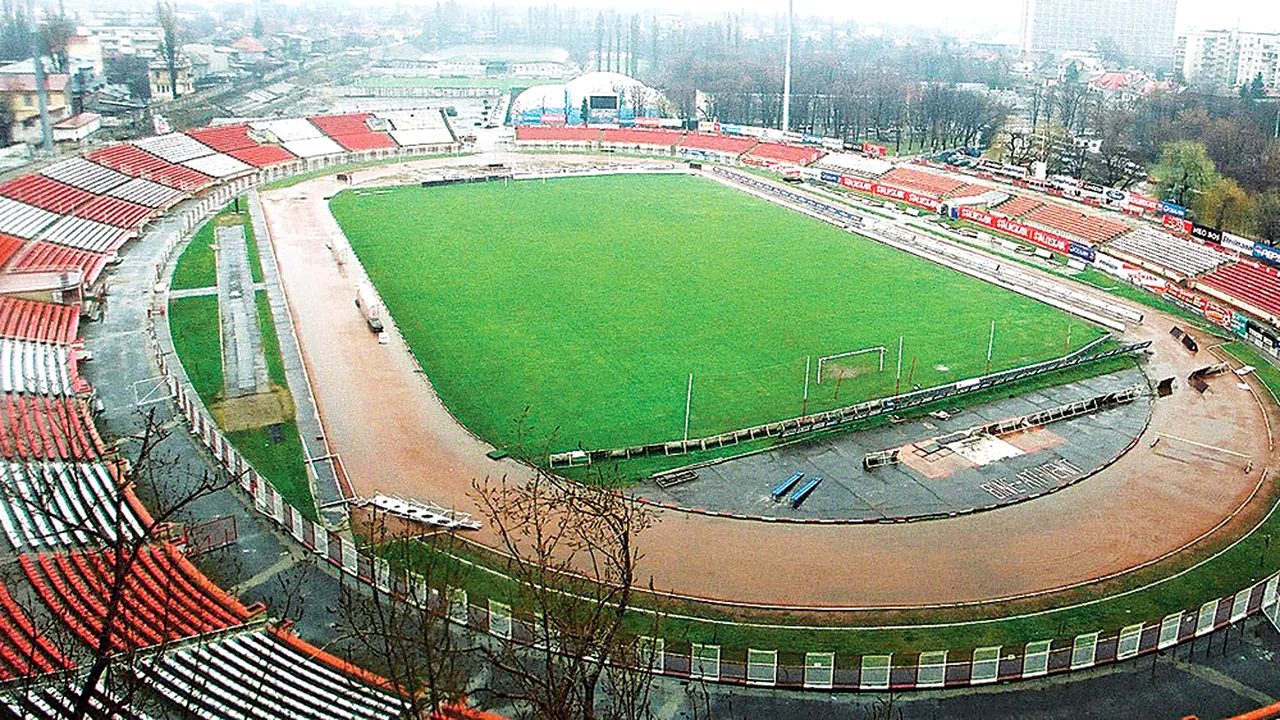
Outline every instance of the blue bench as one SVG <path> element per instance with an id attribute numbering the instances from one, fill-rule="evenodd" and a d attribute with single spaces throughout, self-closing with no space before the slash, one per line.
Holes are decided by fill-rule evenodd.
<path id="1" fill-rule="evenodd" d="M 798 489 L 791 495 L 790 504 L 793 509 L 798 508 L 817 487 L 824 479 L 820 476 L 816 476 L 802 487 Z"/>
<path id="2" fill-rule="evenodd" d="M 804 472 L 796 472 L 791 476 L 773 489 L 771 494 L 775 502 L 780 501 L 782 497 L 788 493 L 804 476 Z"/>

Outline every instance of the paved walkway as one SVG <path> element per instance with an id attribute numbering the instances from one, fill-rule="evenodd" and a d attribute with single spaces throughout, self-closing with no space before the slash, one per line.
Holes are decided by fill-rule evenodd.
<path id="1" fill-rule="evenodd" d="M 270 386 L 257 316 L 256 297 L 253 290 L 246 238 L 243 226 L 216 227 L 218 295 L 225 394 L 230 398 L 257 394 L 269 391 Z"/>
<path id="2" fill-rule="evenodd" d="M 250 215 L 258 248 L 267 295 L 280 344 L 280 350 L 287 383 L 295 404 L 295 418 L 305 454 L 309 459 L 329 457 L 330 452 L 303 361 L 286 295 L 281 283 L 270 231 L 264 218 L 259 195 L 255 190 L 248 194 Z M 322 508 L 342 501 L 345 497 L 339 485 L 337 475 L 331 462 L 313 462 L 313 493 L 318 506 Z M 326 519 L 333 523 L 340 523 L 344 517 L 343 512 L 326 512 Z"/>

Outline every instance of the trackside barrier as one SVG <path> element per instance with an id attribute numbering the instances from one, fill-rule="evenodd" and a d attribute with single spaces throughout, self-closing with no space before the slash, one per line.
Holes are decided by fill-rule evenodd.
<path id="1" fill-rule="evenodd" d="M 1022 648 L 951 649 L 893 655 L 820 652 L 807 652 L 801 666 L 779 663 L 781 650 L 733 649 L 661 638 L 641 638 L 639 661 L 659 674 L 738 685 L 757 684 L 791 689 L 812 688 L 843 690 L 919 689 L 968 686 L 1053 674 L 1138 657 L 1239 621 L 1258 612 L 1280 612 L 1277 595 L 1280 573 L 1273 574 L 1239 591 L 1187 612 L 1180 610 L 1157 621 L 1129 625 L 1121 629 L 1102 629 L 1075 637 L 1031 642 Z M 420 575 L 361 552 L 352 539 L 306 518 L 222 436 L 179 363 L 169 363 L 157 331 L 158 315 L 154 312 L 147 330 L 157 368 L 174 395 L 172 403 L 190 425 L 192 437 L 205 446 L 224 471 L 233 476 L 257 510 L 305 548 L 341 572 L 395 598 L 446 614 L 451 620 L 479 632 L 514 638 L 536 638 L 535 623 L 496 599 L 474 596 L 459 588 L 447 588 L 443 596 Z M 184 206 L 182 225 L 184 239 L 248 185 L 239 180 L 231 189 L 214 188 L 208 196 Z M 182 241 L 169 242 L 158 260 L 156 276 L 159 281 L 169 260 Z M 315 169 L 312 162 L 289 163 L 297 174 Z M 280 173 L 267 171 L 257 177 L 279 179 Z M 322 168 L 346 163 L 328 159 Z"/>

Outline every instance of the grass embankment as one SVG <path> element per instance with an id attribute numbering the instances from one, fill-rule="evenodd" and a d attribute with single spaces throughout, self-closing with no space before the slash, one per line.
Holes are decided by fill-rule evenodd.
<path id="1" fill-rule="evenodd" d="M 207 408 L 222 400 L 224 391 L 218 299 L 215 295 L 170 299 L 169 321 L 176 352 L 195 390 Z M 270 480 L 286 501 L 313 519 L 317 518 L 308 472 L 296 422 L 291 417 L 275 425 L 226 433 L 227 437 L 256 470 Z M 175 289 L 180 275 L 193 287 L 216 286 L 216 261 L 212 248 L 214 225 L 245 225 L 251 270 L 255 283 L 262 280 L 260 260 L 246 206 L 244 214 L 225 210 L 199 230 L 179 259 L 175 273 Z M 257 292 L 255 298 L 264 355 L 271 385 L 288 389 L 278 338 L 265 292 Z"/>
<path id="2" fill-rule="evenodd" d="M 242 226 L 246 235 L 252 279 L 256 283 L 262 282 L 263 278 L 258 250 L 245 199 L 241 198 L 239 202 L 242 212 L 236 212 L 234 205 L 229 206 L 199 228 L 178 260 L 171 287 L 175 290 L 209 288 L 216 286 L 217 280 L 216 254 L 215 249 L 216 242 L 215 227 Z"/>
<path id="3" fill-rule="evenodd" d="M 893 393 L 899 337 L 905 337 L 901 386 L 932 386 L 984 373 L 991 321 L 997 323 L 992 372 L 1062 355 L 1069 333 L 1076 348 L 1102 332 L 1049 307 L 703 179 L 685 176 L 618 176 L 424 189 L 409 186 L 375 194 L 342 192 L 331 201 L 334 213 L 442 399 L 466 425 L 499 447 L 515 445 L 520 417 L 526 447 L 623 447 L 681 437 L 689 373 L 694 375 L 689 435 L 697 437 L 841 406 Z M 816 359 L 827 354 L 885 346 L 883 372 L 874 353 L 829 366 L 822 385 L 816 382 Z M 809 399 L 803 403 L 807 359 L 811 361 Z"/>

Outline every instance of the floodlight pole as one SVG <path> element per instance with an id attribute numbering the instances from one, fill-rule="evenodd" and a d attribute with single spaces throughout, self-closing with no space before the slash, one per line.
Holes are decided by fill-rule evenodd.
<path id="1" fill-rule="evenodd" d="M 790 106 L 792 63 L 793 33 L 794 20 L 793 15 L 793 9 L 794 0 L 788 0 L 788 7 L 784 77 L 781 130 L 787 133 L 790 129 Z"/>
<path id="2" fill-rule="evenodd" d="M 990 367 L 993 353 L 995 329 L 995 322 L 994 319 L 991 323 L 991 327 L 988 347 L 986 359 L 986 368 L 983 375 L 990 373 Z"/>
<path id="3" fill-rule="evenodd" d="M 686 403 L 686 409 L 684 423 L 684 441 L 687 442 L 689 434 L 689 427 L 691 408 L 691 402 L 693 382 L 693 373 L 689 373 Z"/>

